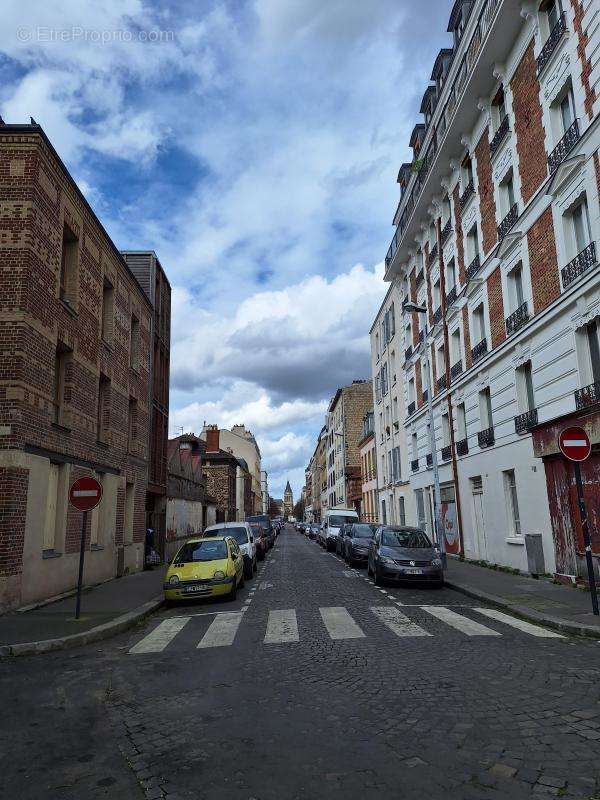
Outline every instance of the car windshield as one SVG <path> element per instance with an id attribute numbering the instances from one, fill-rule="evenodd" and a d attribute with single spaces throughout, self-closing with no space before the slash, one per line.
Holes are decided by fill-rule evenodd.
<path id="1" fill-rule="evenodd" d="M 373 538 L 374 530 L 372 526 L 367 524 L 360 524 L 356 525 L 353 525 L 351 531 L 353 538 L 366 538 L 370 539 Z"/>
<path id="2" fill-rule="evenodd" d="M 340 527 L 345 524 L 354 522 L 357 518 L 350 516 L 341 516 L 333 515 L 328 518 L 328 523 L 330 527 Z"/>
<path id="3" fill-rule="evenodd" d="M 221 528 L 208 531 L 205 531 L 204 536 L 206 537 L 229 536 L 233 537 L 237 542 L 239 544 L 246 544 L 248 541 L 248 537 L 246 529 L 242 527 L 234 527 L 232 528 Z"/>
<path id="4" fill-rule="evenodd" d="M 422 531 L 414 529 L 399 528 L 395 529 L 384 529 L 382 536 L 382 545 L 393 547 L 416 548 L 431 548 L 432 545 L 427 536 Z"/>
<path id="5" fill-rule="evenodd" d="M 180 548 L 173 562 L 182 563 L 202 562 L 209 561 L 227 559 L 227 548 L 226 543 L 222 540 L 206 540 L 204 541 L 187 543 Z"/>

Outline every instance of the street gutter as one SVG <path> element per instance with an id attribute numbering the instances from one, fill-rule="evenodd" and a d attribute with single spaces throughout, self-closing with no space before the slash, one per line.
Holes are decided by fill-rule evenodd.
<path id="1" fill-rule="evenodd" d="M 477 599 L 507 611 L 515 616 L 530 622 L 550 628 L 566 634 L 591 638 L 600 639 L 600 628 L 595 626 L 566 621 L 561 618 L 538 612 L 526 606 L 522 606 L 508 603 L 505 598 L 474 589 L 470 586 L 453 581 L 445 580 L 444 585 L 472 598 Z"/>
<path id="2" fill-rule="evenodd" d="M 165 603 L 162 595 L 156 597 L 135 609 L 120 616 L 108 622 L 79 633 L 52 639 L 7 645 L 0 645 L 0 659 L 12 656 L 35 655 L 60 650 L 68 649 L 109 638 L 132 627 L 139 621 L 156 611 Z"/>

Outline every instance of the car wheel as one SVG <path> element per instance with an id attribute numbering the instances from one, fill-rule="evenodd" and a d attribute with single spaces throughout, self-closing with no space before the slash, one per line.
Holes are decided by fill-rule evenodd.
<path id="1" fill-rule="evenodd" d="M 265 557 L 265 553 L 263 549 L 261 549 L 258 555 L 259 560 L 262 561 L 263 561 Z"/>
<path id="2" fill-rule="evenodd" d="M 233 601 L 236 599 L 237 593 L 237 580 L 235 574 L 234 577 L 233 584 L 231 590 L 227 596 L 227 600 L 229 601 Z"/>

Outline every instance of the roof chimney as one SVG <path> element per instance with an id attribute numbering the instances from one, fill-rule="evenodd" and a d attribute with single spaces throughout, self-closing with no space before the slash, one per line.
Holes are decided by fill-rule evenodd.
<path id="1" fill-rule="evenodd" d="M 219 440 L 220 436 L 219 433 L 219 429 L 217 425 L 206 425 L 206 440 L 207 444 L 206 453 L 215 453 L 219 452 Z"/>

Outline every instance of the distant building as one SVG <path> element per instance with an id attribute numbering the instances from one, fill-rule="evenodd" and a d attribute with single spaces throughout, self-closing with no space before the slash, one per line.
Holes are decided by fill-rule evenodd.
<path id="1" fill-rule="evenodd" d="M 294 502 L 293 499 L 293 493 L 289 481 L 288 481 L 285 488 L 283 502 L 283 516 L 286 517 L 293 515 Z"/>
<path id="2" fill-rule="evenodd" d="M 251 432 L 242 424 L 232 426 L 231 430 L 218 428 L 220 447 L 242 460 L 250 478 L 250 508 L 249 515 L 262 513 L 261 466 L 261 453 L 255 438 Z M 218 427 L 213 425 L 205 425 L 200 437 L 207 441 L 207 431 Z"/>
<path id="3" fill-rule="evenodd" d="M 262 514 L 268 514 L 269 504 L 268 481 L 268 475 L 265 470 L 261 470 L 261 494 L 262 510 Z"/>

